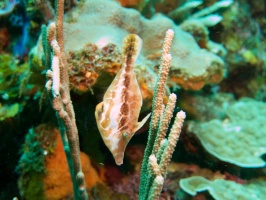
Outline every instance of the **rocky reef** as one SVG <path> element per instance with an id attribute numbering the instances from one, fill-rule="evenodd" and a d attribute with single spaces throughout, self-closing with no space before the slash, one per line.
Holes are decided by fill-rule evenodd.
<path id="1" fill-rule="evenodd" d="M 154 77 L 152 71 L 156 70 L 160 60 L 160 51 L 165 32 L 168 28 L 172 28 L 176 34 L 171 52 L 173 56 L 172 65 L 170 73 L 169 86 L 178 86 L 185 89 L 194 90 L 198 90 L 207 84 L 218 83 L 223 79 L 225 71 L 224 61 L 219 55 L 212 52 L 206 48 L 201 48 L 190 34 L 186 27 L 193 27 L 193 25 L 187 25 L 183 24 L 184 31 L 170 19 L 160 14 L 156 15 L 150 19 L 146 19 L 137 11 L 133 9 L 127 9 L 112 1 L 103 1 L 100 3 L 97 1 L 85 1 L 84 4 L 68 13 L 65 24 L 65 45 L 66 53 L 70 62 L 70 82 L 73 89 L 79 92 L 83 92 L 92 89 L 95 84 L 98 85 L 108 84 L 106 77 L 107 73 L 110 80 L 121 65 L 121 50 L 122 40 L 127 34 L 132 33 L 138 34 L 143 40 L 143 47 L 136 66 L 136 72 L 139 80 L 143 80 L 147 85 L 151 92 L 154 85 L 149 85 L 150 81 L 142 74 L 151 74 L 147 77 Z M 41 59 L 41 49 L 36 47 L 32 52 L 32 57 Z M 43 68 L 40 66 L 34 66 L 34 62 L 31 68 Z M 143 72 L 144 68 L 146 73 L 140 73 L 139 71 Z M 204 30 L 206 25 L 202 24 Z M 109 9 L 109 13 L 104 11 Z M 197 28 L 193 28 L 195 33 Z"/>

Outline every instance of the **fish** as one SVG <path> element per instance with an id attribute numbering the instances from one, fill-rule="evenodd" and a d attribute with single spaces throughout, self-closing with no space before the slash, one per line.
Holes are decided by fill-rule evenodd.
<path id="1" fill-rule="evenodd" d="M 137 130 L 139 130 L 146 122 L 151 114 L 149 114 L 138 123 L 138 119 L 142 105 L 142 97 L 139 85 L 134 72 L 134 64 L 140 52 L 142 45 L 142 40 L 137 34 L 129 34 L 124 38 L 122 48 L 122 65 L 103 97 L 103 101 L 96 106 L 95 115 L 96 120 L 99 131 L 104 142 L 112 154 L 117 165 L 123 164 L 125 150 L 127 145 Z"/>

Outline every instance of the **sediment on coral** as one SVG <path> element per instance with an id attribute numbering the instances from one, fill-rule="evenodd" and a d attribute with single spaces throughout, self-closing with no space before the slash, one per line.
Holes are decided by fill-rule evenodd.
<path id="1" fill-rule="evenodd" d="M 266 153 L 266 143 L 264 139 L 266 135 L 264 124 L 266 113 L 266 104 L 249 98 L 243 98 L 226 108 L 226 118 L 221 120 L 215 119 L 206 122 L 195 124 L 191 123 L 189 128 L 199 139 L 206 150 L 211 154 L 221 160 L 245 168 L 258 168 L 265 167 L 266 163 L 261 157 Z"/>

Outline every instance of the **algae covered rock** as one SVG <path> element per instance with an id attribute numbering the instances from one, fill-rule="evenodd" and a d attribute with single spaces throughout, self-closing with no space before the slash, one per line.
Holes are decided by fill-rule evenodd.
<path id="1" fill-rule="evenodd" d="M 85 44 L 91 43 L 95 44 L 100 48 L 111 43 L 115 45 L 121 50 L 122 40 L 127 34 L 134 33 L 140 36 L 143 41 L 143 48 L 141 52 L 139 61 L 140 65 L 147 65 L 153 67 L 159 64 L 160 60 L 160 55 L 163 39 L 166 31 L 170 28 L 174 30 L 175 34 L 171 50 L 172 60 L 172 66 L 170 74 L 171 80 L 175 83 L 186 89 L 198 90 L 206 84 L 220 82 L 224 74 L 223 61 L 221 58 L 210 52 L 199 47 L 192 36 L 184 31 L 174 23 L 171 19 L 159 14 L 150 19 L 143 18 L 137 10 L 123 8 L 114 2 L 102 0 L 100 4 L 99 1 L 86 1 L 79 13 L 75 23 L 66 23 L 65 26 L 67 27 L 66 38 L 73 38 L 70 40 L 66 40 L 65 46 L 67 51 L 74 51 L 82 49 Z M 75 40 L 73 37 L 75 34 Z"/>
<path id="2" fill-rule="evenodd" d="M 23 199 L 47 199 L 51 200 L 66 199 L 71 199 L 73 196 L 73 192 L 72 183 L 64 149 L 58 129 L 46 124 L 42 124 L 37 127 L 28 131 L 30 132 L 26 135 L 26 139 L 21 151 L 23 153 L 20 159 L 17 169 L 20 175 L 18 182 L 20 193 Z M 97 183 L 101 183 L 100 177 L 92 165 L 90 158 L 85 154 L 81 152 L 80 158 L 81 156 L 82 169 L 85 175 L 85 180 L 87 188 L 92 188 Z"/>
<path id="3" fill-rule="evenodd" d="M 266 153 L 266 123 L 265 125 L 266 117 L 266 104 L 249 98 L 243 98 L 226 109 L 226 120 L 220 120 L 214 119 L 208 122 L 196 124 L 191 124 L 190 129 L 199 139 L 205 149 L 211 154 L 219 159 L 236 165 L 242 167 L 251 168 L 264 167 L 266 163 L 261 156 Z"/>
<path id="4" fill-rule="evenodd" d="M 154 67 L 159 65 L 162 45 L 165 33 L 169 28 L 174 29 L 175 35 L 171 49 L 172 63 L 170 74 L 170 85 L 178 85 L 185 89 L 196 90 L 200 90 L 205 84 L 217 83 L 221 81 L 224 75 L 224 63 L 221 58 L 205 49 L 200 48 L 192 36 L 192 35 L 184 31 L 169 18 L 160 14 L 156 15 L 150 19 L 144 18 L 137 10 L 124 8 L 114 1 L 101 0 L 101 1 L 92 0 L 86 1 L 75 10 L 75 9 L 69 13 L 64 24 L 65 48 L 70 70 L 70 81 L 71 87 L 80 92 L 84 92 L 89 90 L 96 84 L 106 83 L 106 88 L 111 81 L 109 76 L 113 77 L 121 65 L 121 53 L 122 41 L 125 36 L 132 33 L 139 35 L 143 41 L 143 47 L 138 60 L 136 64 L 136 68 L 143 67 L 154 69 Z M 109 74 L 108 78 L 100 76 L 105 73 Z M 32 53 L 39 54 L 36 50 L 32 50 Z"/>
<path id="5" fill-rule="evenodd" d="M 13 117 L 17 114 L 19 113 L 19 104 L 17 103 L 10 105 L 4 105 L 4 106 L 0 104 L 0 121 L 7 119 L 5 118 Z"/>

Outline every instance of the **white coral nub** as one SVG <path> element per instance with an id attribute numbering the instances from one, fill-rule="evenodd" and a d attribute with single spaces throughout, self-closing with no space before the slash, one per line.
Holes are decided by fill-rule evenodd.
<path id="1" fill-rule="evenodd" d="M 52 68 L 53 72 L 52 81 L 52 88 L 53 96 L 56 97 L 54 96 L 59 96 L 60 84 L 60 74 L 59 61 L 59 57 L 55 56 L 54 55 L 52 62 Z"/>

